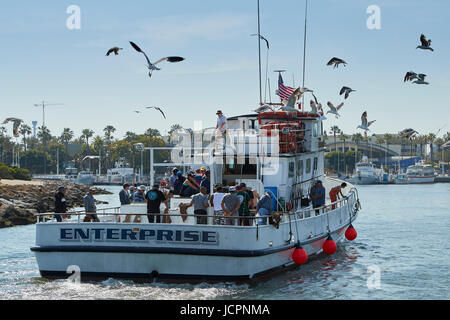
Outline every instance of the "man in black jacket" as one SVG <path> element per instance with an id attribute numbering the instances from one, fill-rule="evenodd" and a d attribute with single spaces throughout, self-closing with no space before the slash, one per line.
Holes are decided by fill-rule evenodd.
<path id="1" fill-rule="evenodd" d="M 65 196 L 67 191 L 67 190 L 64 186 L 60 186 L 62 187 L 59 187 L 56 194 L 55 195 L 55 213 L 67 213 L 67 205 Z M 57 222 L 62 222 L 62 216 L 60 215 L 55 215 Z"/>

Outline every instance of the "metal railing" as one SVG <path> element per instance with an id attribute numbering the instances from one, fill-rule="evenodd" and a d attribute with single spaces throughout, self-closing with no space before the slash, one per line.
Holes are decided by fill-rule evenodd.
<path id="1" fill-rule="evenodd" d="M 82 209 L 78 210 L 70 211 L 66 213 L 57 213 L 51 212 L 34 214 L 37 218 L 37 223 L 46 223 L 54 220 L 53 218 L 47 219 L 56 215 L 67 216 L 77 216 L 77 223 L 83 223 L 80 216 L 91 215 L 115 217 L 112 221 L 107 221 L 114 223 L 142 223 L 137 221 L 136 217 L 148 216 L 147 217 L 153 216 L 155 220 L 159 216 L 160 223 L 164 223 L 164 219 L 177 217 L 181 217 L 184 223 L 188 218 L 192 217 L 197 221 L 206 220 L 206 225 L 214 225 L 227 226 L 227 224 L 216 224 L 217 220 L 224 221 L 231 220 L 238 221 L 238 226 L 243 221 L 249 220 L 250 227 L 258 226 L 258 223 L 254 223 L 255 220 L 263 219 L 267 222 L 272 215 L 264 216 L 259 216 L 254 209 L 250 211 L 254 215 L 246 216 L 241 216 L 237 215 L 229 216 L 207 214 L 207 215 L 192 214 L 188 213 L 184 214 L 166 213 L 161 214 L 143 213 L 120 212 L 123 207 L 99 208 L 96 213 L 89 213 Z M 337 212 L 339 208 L 347 206 L 350 217 L 354 217 L 361 207 L 359 203 L 359 199 L 356 188 L 352 188 L 346 196 L 332 203 L 320 207 L 314 208 L 309 207 L 305 208 L 297 208 L 296 210 L 275 212 L 280 216 L 280 223 L 286 222 L 292 217 L 297 220 L 312 218 L 326 214 Z M 123 222 L 116 217 L 123 216 L 127 218 Z M 208 224 L 208 219 L 213 219 L 213 224 Z M 171 209 L 168 211 L 179 211 L 179 209 Z M 135 217 L 134 221 L 130 221 L 132 216 Z M 67 220 L 63 222 L 74 222 L 76 221 Z"/>

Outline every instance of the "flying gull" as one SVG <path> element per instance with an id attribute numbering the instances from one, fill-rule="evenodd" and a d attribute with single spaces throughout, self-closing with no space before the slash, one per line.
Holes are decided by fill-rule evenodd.
<path id="1" fill-rule="evenodd" d="M 400 132 L 399 131 L 399 135 L 408 139 L 410 139 L 414 134 L 418 134 L 418 132 L 411 128 L 407 128 L 409 129 L 405 129 Z"/>
<path id="2" fill-rule="evenodd" d="M 335 57 L 333 57 L 327 64 L 327 66 L 331 66 L 334 65 L 334 68 L 338 68 L 339 64 L 343 64 L 345 66 L 348 64 L 343 60 L 339 58 Z"/>
<path id="3" fill-rule="evenodd" d="M 130 41 L 131 46 L 137 51 L 143 54 L 147 60 L 148 64 L 147 68 L 149 69 L 149 77 L 152 77 L 152 72 L 162 70 L 159 68 L 155 66 L 163 61 L 167 61 L 172 63 L 184 61 L 185 59 L 182 57 L 175 56 L 165 57 L 160 59 L 154 63 L 151 63 L 150 60 L 144 51 L 140 50 L 142 49 L 134 43 Z"/>
<path id="4" fill-rule="evenodd" d="M 408 72 L 407 72 L 404 78 L 404 82 L 411 81 L 415 79 L 419 79 L 417 73 L 416 73 L 412 71 Z"/>
<path id="5" fill-rule="evenodd" d="M 110 56 L 110 54 L 114 52 L 115 55 L 118 55 L 119 54 L 119 50 L 123 50 L 123 48 L 115 47 L 111 48 L 107 53 L 106 56 Z"/>
<path id="6" fill-rule="evenodd" d="M 348 87 L 345 86 L 341 89 L 340 94 L 341 95 L 345 93 L 345 99 L 347 99 L 348 98 L 350 93 L 353 92 L 357 91 L 355 90 L 354 90 Z"/>
<path id="7" fill-rule="evenodd" d="M 412 81 L 414 82 L 412 83 L 419 84 L 429 85 L 429 83 L 425 81 L 425 79 L 426 75 L 424 74 L 419 74 L 417 75 L 418 79 L 416 81 Z"/>
<path id="8" fill-rule="evenodd" d="M 327 115 L 328 113 L 335 114 L 337 119 L 341 115 L 337 112 L 344 106 L 344 103 L 339 104 L 336 108 L 331 102 L 327 102 L 327 104 L 330 109 L 331 110 L 327 111 Z"/>
<path id="9" fill-rule="evenodd" d="M 16 137 L 20 136 L 18 131 L 20 126 L 23 122 L 23 120 L 22 119 L 14 118 L 6 118 L 2 123 L 2 124 L 6 124 L 10 122 L 13 122 L 13 135 Z"/>
<path id="10" fill-rule="evenodd" d="M 153 109 L 157 110 L 162 114 L 165 119 L 166 119 L 166 117 L 164 113 L 161 108 L 157 107 L 146 107 L 146 109 Z"/>
<path id="11" fill-rule="evenodd" d="M 430 47 L 431 45 L 431 39 L 429 40 L 427 40 L 424 34 L 421 34 L 420 40 L 421 44 L 422 45 L 417 46 L 416 49 L 420 49 L 434 51 L 434 49 Z"/>
<path id="12" fill-rule="evenodd" d="M 295 103 L 302 97 L 304 93 L 309 92 L 313 92 L 313 91 L 307 88 L 298 87 L 293 93 L 288 100 L 286 106 L 282 107 L 281 110 L 286 111 L 298 111 L 295 107 Z"/>
<path id="13" fill-rule="evenodd" d="M 362 114 L 361 119 L 361 125 L 358 126 L 357 129 L 359 128 L 366 131 L 370 131 L 369 126 L 373 124 L 376 120 L 375 120 L 368 122 L 367 116 L 367 112 L 366 111 Z"/>

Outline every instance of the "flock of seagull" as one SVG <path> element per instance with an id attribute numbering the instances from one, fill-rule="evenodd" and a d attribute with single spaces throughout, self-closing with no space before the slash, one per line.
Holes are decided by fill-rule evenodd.
<path id="1" fill-rule="evenodd" d="M 151 62 L 147 54 L 134 42 L 131 41 L 129 42 L 133 49 L 142 54 L 143 54 L 147 62 L 147 68 L 149 72 L 148 75 L 151 79 L 154 71 L 159 71 L 162 69 L 156 66 L 165 61 L 172 63 L 180 62 L 185 60 L 185 58 L 177 56 L 171 56 L 165 57 L 160 59 L 155 62 Z M 106 56 L 110 56 L 113 52 L 117 56 L 120 50 L 123 50 L 123 48 L 117 47 L 113 47 L 107 51 Z M 163 115 L 164 119 L 167 119 L 165 114 L 160 107 L 146 107 L 146 109 L 154 109 L 158 111 Z M 139 114 L 142 112 L 137 110 L 134 113 Z"/>

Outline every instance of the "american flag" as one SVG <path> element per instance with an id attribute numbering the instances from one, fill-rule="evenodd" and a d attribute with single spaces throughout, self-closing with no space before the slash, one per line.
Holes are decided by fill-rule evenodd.
<path id="1" fill-rule="evenodd" d="M 295 90 L 295 88 L 289 87 L 284 85 L 283 79 L 280 72 L 279 76 L 278 85 L 278 94 L 281 98 L 283 100 L 288 100 Z"/>

